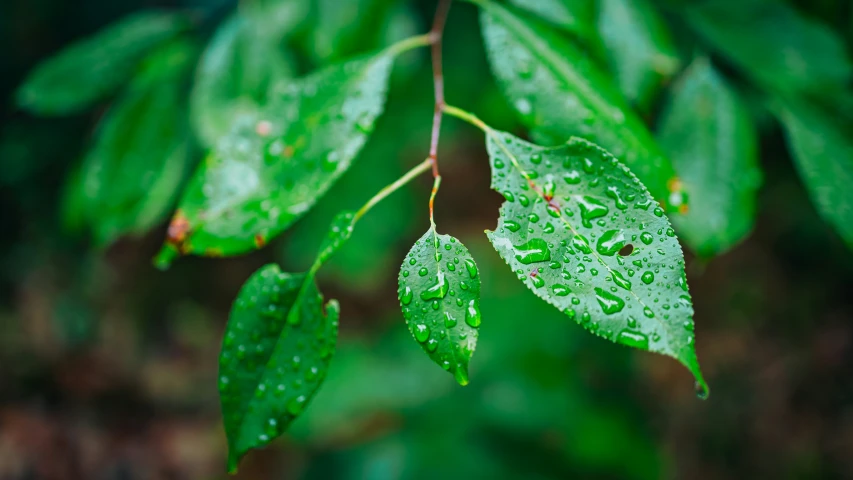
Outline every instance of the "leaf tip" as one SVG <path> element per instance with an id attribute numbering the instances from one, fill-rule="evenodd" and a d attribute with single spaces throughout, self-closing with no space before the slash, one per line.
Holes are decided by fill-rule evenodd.
<path id="1" fill-rule="evenodd" d="M 456 380 L 460 386 L 465 386 L 469 384 L 469 378 L 467 370 L 467 366 L 460 365 L 456 368 L 454 372 L 454 376 Z"/>
<path id="2" fill-rule="evenodd" d="M 165 271 L 170 267 L 173 262 L 179 255 L 179 251 L 172 244 L 166 244 L 161 249 L 157 255 L 153 258 L 152 263 L 158 270 Z"/>
<path id="3" fill-rule="evenodd" d="M 234 453 L 234 449 L 229 449 L 227 464 L 227 473 L 230 475 L 235 475 L 238 470 L 238 466 L 240 458 L 240 455 Z"/>

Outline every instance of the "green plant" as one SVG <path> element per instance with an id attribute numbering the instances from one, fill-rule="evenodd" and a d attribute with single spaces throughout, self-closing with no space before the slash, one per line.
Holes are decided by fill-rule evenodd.
<path id="1" fill-rule="evenodd" d="M 36 69 L 19 90 L 17 103 L 37 115 L 74 114 L 102 99 L 114 98 L 95 133 L 94 144 L 67 185 L 67 220 L 86 225 L 99 245 L 149 230 L 166 216 L 181 195 L 156 264 L 165 269 L 178 255 L 233 256 L 261 248 L 299 219 L 352 166 L 383 110 L 395 61 L 419 47 L 432 48 L 435 102 L 428 156 L 357 209 L 338 214 L 307 273 L 283 273 L 277 265 L 264 266 L 246 281 L 233 306 L 222 345 L 219 383 L 231 472 L 245 453 L 276 438 L 298 417 L 321 385 L 336 347 L 339 307 L 334 300 L 325 301 L 314 279 L 319 270 L 349 239 L 358 223 L 372 208 L 419 175 L 431 172 L 435 183 L 428 203 L 430 227 L 401 262 L 398 296 L 410 333 L 432 360 L 464 386 L 481 324 L 479 270 L 462 241 L 438 232 L 432 211 L 441 181 L 437 148 L 444 114 L 469 123 L 484 133 L 492 174 L 492 188 L 505 197 L 496 230 L 486 234 L 499 255 L 531 291 L 594 334 L 631 347 L 669 355 L 684 364 L 694 376 L 700 397 L 709 393 L 695 354 L 691 300 L 676 232 L 699 255 L 709 258 L 732 247 L 751 231 L 760 179 L 754 121 L 766 110 L 777 116 L 785 129 L 798 167 L 820 213 L 853 245 L 853 200 L 845 188 L 853 178 L 853 144 L 844 136 L 852 67 L 839 38 L 783 3 L 717 1 L 660 8 L 643 0 L 603 0 L 595 11 L 590 2 L 555 0 L 549 2 L 472 0 L 480 10 L 482 34 L 492 72 L 534 144 L 491 127 L 471 113 L 445 102 L 441 55 L 443 32 L 451 1 L 440 1 L 431 32 L 388 43 L 387 2 L 347 2 L 365 18 L 359 30 L 323 2 L 271 0 L 245 3 L 221 23 L 203 50 L 198 40 L 216 19 L 199 19 L 180 13 L 150 12 L 134 15 L 70 48 Z M 681 19 L 690 28 L 694 58 L 687 69 L 668 29 L 666 15 Z M 740 91 L 708 59 L 705 48 L 717 53 L 747 78 Z M 331 64 L 300 78 L 299 42 L 309 42 L 318 62 Z M 677 75 L 654 134 L 644 119 L 657 103 L 665 82 Z M 196 148 L 206 153 L 185 186 Z M 790 34 L 780 38 L 771 32 L 780 21 Z"/>

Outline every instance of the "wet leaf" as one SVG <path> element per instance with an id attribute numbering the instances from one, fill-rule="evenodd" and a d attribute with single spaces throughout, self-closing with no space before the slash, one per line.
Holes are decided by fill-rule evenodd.
<path id="1" fill-rule="evenodd" d="M 827 223 L 833 226 L 848 245 L 853 249 L 853 194 L 850 189 L 853 184 L 853 142 L 850 137 L 850 125 L 844 126 L 842 119 L 835 118 L 816 108 L 801 102 L 779 98 L 772 107 L 782 123 L 797 171 L 806 187 L 817 210 Z"/>
<path id="2" fill-rule="evenodd" d="M 512 4 L 536 14 L 540 17 L 566 30 L 587 42 L 598 42 L 598 34 L 595 30 L 596 3 L 589 0 L 511 0 Z"/>
<path id="3" fill-rule="evenodd" d="M 392 47 L 384 51 L 326 68 L 297 81 L 280 84 L 261 114 L 248 114 L 236 120 L 230 133 L 220 141 L 194 175 L 173 218 L 166 245 L 159 259 L 161 265 L 167 264 L 174 252 L 215 256 L 240 254 L 261 247 L 284 230 L 311 207 L 349 167 L 372 131 L 376 119 L 383 111 L 389 75 L 394 58 L 404 47 Z"/>
<path id="4" fill-rule="evenodd" d="M 199 64 L 191 95 L 191 117 L 195 130 L 206 145 L 213 146 L 217 140 L 228 133 L 233 119 L 244 113 L 257 113 L 266 102 L 271 89 L 276 82 L 291 77 L 295 71 L 292 60 L 280 46 L 285 33 L 294 26 L 296 20 L 305 14 L 298 1 L 279 2 L 288 8 L 280 13 L 269 8 L 247 7 L 240 10 L 222 23 L 208 45 Z"/>
<path id="5" fill-rule="evenodd" d="M 757 132 L 745 107 L 706 58 L 698 58 L 688 69 L 672 91 L 672 97 L 662 115 L 658 139 L 673 162 L 679 177 L 691 201 L 689 212 L 671 219 L 682 239 L 701 256 L 713 256 L 724 252 L 742 240 L 752 229 L 756 212 L 756 198 L 762 175 L 758 165 Z"/>
<path id="6" fill-rule="evenodd" d="M 142 234 L 164 218 L 178 196 L 178 188 L 185 178 L 190 166 L 190 159 L 187 143 L 188 131 L 180 79 L 187 75 L 196 50 L 192 44 L 177 42 L 160 49 L 145 60 L 142 69 L 126 91 L 108 110 L 97 132 L 94 145 L 84 158 L 80 176 L 85 215 L 98 243 L 105 246 L 125 234 Z"/>
<path id="7" fill-rule="evenodd" d="M 185 16 L 163 11 L 150 10 L 133 14 L 84 39 L 77 42 L 40 64 L 28 76 L 17 92 L 17 103 L 23 108 L 40 115 L 62 115 L 76 113 L 111 94 L 132 76 L 139 61 L 154 48 L 186 29 L 189 23 Z"/>
<path id="8" fill-rule="evenodd" d="M 601 0 L 598 20 L 598 27 L 604 48 L 620 89 L 627 99 L 643 111 L 649 111 L 665 81 L 678 71 L 680 61 L 666 25 L 653 6 L 648 0 Z"/>
<path id="9" fill-rule="evenodd" d="M 508 99 L 538 143 L 559 144 L 574 136 L 582 137 L 601 145 L 630 167 L 650 190 L 655 199 L 676 210 L 685 203 L 671 163 L 662 153 L 644 124 L 628 106 L 621 94 L 608 77 L 586 54 L 547 24 L 525 16 L 508 7 L 504 7 L 490 0 L 475 0 L 482 8 L 482 28 L 491 67 Z"/>
<path id="10" fill-rule="evenodd" d="M 664 354 L 677 359 L 693 373 L 702 394 L 708 392 L 694 350 L 693 309 L 685 278 L 683 253 L 667 218 L 640 181 L 623 165 L 602 149 L 582 139 L 572 139 L 563 146 L 544 148 L 522 141 L 509 134 L 487 129 L 487 146 L 491 160 L 493 188 L 505 196 L 497 229 L 487 234 L 494 247 L 523 283 L 538 296 L 593 333 L 620 344 Z"/>
<path id="11" fill-rule="evenodd" d="M 315 283 L 316 270 L 351 237 L 354 220 L 353 212 L 343 212 L 336 217 L 311 269 L 307 273 L 293 274 L 282 272 L 276 264 L 266 265 L 254 273 L 242 287 L 232 308 L 220 353 L 219 387 L 224 423 L 229 446 L 228 471 L 234 474 L 240 460 L 248 450 L 264 446 L 283 433 L 304 410 L 324 381 L 336 345 L 338 330 L 339 306 L 336 300 L 331 300 L 323 307 L 323 297 Z"/>
<path id="12" fill-rule="evenodd" d="M 465 246 L 454 237 L 438 234 L 432 227 L 414 245 L 401 266 L 398 295 L 403 314 L 412 335 L 434 362 L 453 375 L 460 385 L 468 384 L 468 363 L 476 347 L 479 326 L 481 322 L 480 301 L 480 279 L 476 264 Z"/>
<path id="13" fill-rule="evenodd" d="M 786 93 L 806 93 L 830 97 L 845 91 L 853 78 L 853 63 L 847 53 L 842 39 L 826 26 L 802 16 L 787 3 L 758 0 L 716 0 L 703 2 L 690 2 L 684 13 L 689 25 L 717 51 L 760 83 Z"/>

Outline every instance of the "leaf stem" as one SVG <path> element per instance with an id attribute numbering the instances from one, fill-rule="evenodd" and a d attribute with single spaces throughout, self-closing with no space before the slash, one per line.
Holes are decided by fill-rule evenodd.
<path id="1" fill-rule="evenodd" d="M 431 193 L 429 201 L 429 205 L 430 223 L 433 230 L 435 230 L 434 213 L 434 201 L 441 182 L 441 176 L 434 177 L 434 182 Z"/>
<path id="2" fill-rule="evenodd" d="M 443 34 L 452 0 L 439 0 L 432 27 L 429 34 L 432 40 L 431 51 L 435 100 L 429 155 L 433 165 L 432 171 L 434 179 L 440 176 L 437 158 L 437 152 L 439 141 L 443 109 L 445 104 L 442 59 Z"/>
<path id="3" fill-rule="evenodd" d="M 485 132 L 489 132 L 491 129 L 481 120 L 474 114 L 451 105 L 445 105 L 442 110 L 448 114 L 463 120 L 477 127 Z"/>
<path id="4" fill-rule="evenodd" d="M 428 33 L 407 38 L 396 43 L 386 48 L 384 53 L 392 55 L 397 55 L 416 48 L 429 46 L 434 43 L 434 37 L 432 33 Z"/>
<path id="5" fill-rule="evenodd" d="M 414 167 L 398 179 L 382 189 L 370 199 L 354 214 L 353 223 L 354 224 L 375 205 L 422 173 L 428 170 L 432 167 L 432 160 L 428 158 Z"/>

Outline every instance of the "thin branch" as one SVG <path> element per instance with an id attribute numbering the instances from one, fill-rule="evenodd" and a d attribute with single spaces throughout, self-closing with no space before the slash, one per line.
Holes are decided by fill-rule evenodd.
<path id="1" fill-rule="evenodd" d="M 433 176 L 438 178 L 439 172 L 437 158 L 437 152 L 439 141 L 443 109 L 445 104 L 444 91 L 444 82 L 442 66 L 442 43 L 444 29 L 448 15 L 452 0 L 439 0 L 430 34 L 432 38 L 432 46 L 431 50 L 435 99 L 435 103 L 429 156 L 433 165 Z"/>

